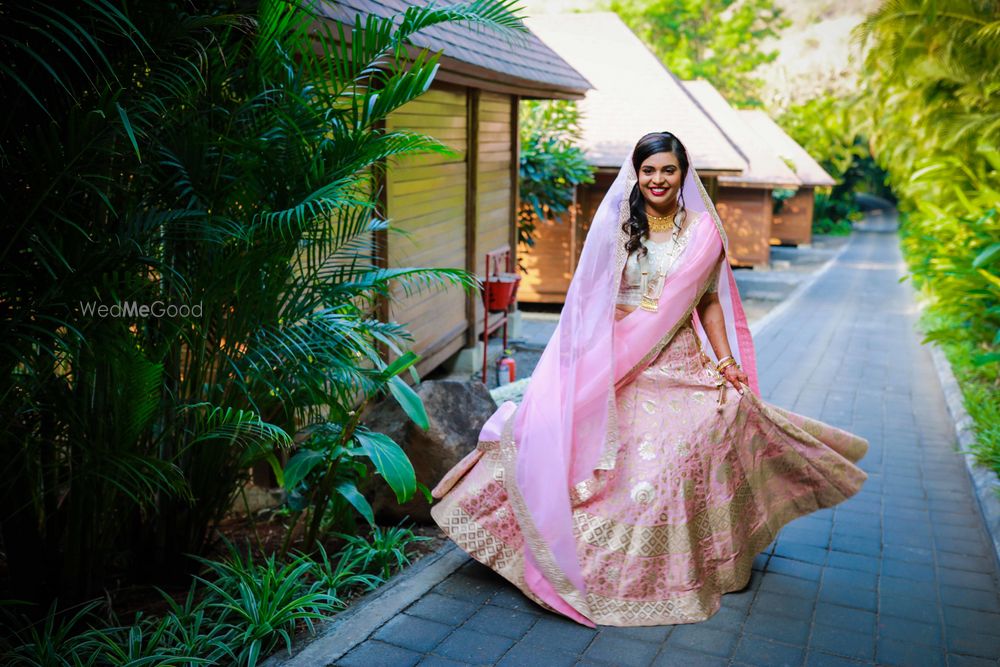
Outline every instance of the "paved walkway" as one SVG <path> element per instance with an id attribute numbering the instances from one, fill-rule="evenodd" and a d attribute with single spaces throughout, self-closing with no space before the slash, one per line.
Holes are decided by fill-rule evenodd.
<path id="1" fill-rule="evenodd" d="M 721 612 L 706 622 L 691 625 L 591 630 L 540 610 L 504 581 L 471 561 L 337 662 L 344 667 L 423 665 L 617 665 L 625 666 L 792 665 L 829 666 L 870 664 L 965 667 L 1000 664 L 1000 599 L 997 562 L 991 550 L 961 457 L 953 449 L 953 430 L 929 354 L 913 329 L 916 312 L 909 285 L 897 282 L 903 271 L 895 234 L 858 232 L 838 262 L 757 338 L 763 393 L 770 402 L 857 432 L 871 440 L 871 450 L 861 465 L 871 476 L 860 494 L 841 505 L 792 522 L 757 560 L 749 589 L 724 596 Z"/>

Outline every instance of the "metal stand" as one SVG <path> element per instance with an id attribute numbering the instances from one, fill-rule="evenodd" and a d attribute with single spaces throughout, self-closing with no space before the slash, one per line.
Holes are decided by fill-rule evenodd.
<path id="1" fill-rule="evenodd" d="M 517 282 L 511 288 L 509 283 L 501 282 L 500 278 L 504 274 L 510 275 L 515 273 L 514 262 L 510 247 L 506 245 L 486 254 L 484 286 L 483 293 L 484 305 L 483 350 L 482 380 L 485 384 L 487 378 L 488 360 L 487 352 L 489 335 L 493 332 L 502 327 L 503 331 L 503 349 L 507 349 L 508 341 L 508 326 L 510 309 L 516 302 Z M 506 292 L 513 289 L 502 310 L 491 311 L 491 304 L 495 305 L 500 290 Z"/>

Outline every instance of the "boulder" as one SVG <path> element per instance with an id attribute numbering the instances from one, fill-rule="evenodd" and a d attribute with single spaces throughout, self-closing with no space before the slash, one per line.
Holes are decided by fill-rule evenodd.
<path id="1" fill-rule="evenodd" d="M 422 400 L 429 418 L 429 427 L 426 432 L 412 422 L 393 399 L 387 399 L 369 409 L 364 416 L 363 423 L 372 430 L 386 434 L 402 446 L 413 464 L 418 481 L 431 488 L 456 464 L 475 448 L 481 428 L 496 409 L 496 405 L 485 385 L 477 381 L 437 380 L 422 382 L 414 388 Z M 430 506 L 420 491 L 412 501 L 400 506 L 391 490 L 379 478 L 373 486 L 374 494 L 373 507 L 379 515 L 397 520 L 407 516 L 419 523 L 431 523 Z"/>

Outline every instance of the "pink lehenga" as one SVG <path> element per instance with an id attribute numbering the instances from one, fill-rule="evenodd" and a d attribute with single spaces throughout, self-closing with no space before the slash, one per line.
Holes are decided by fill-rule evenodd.
<path id="1" fill-rule="evenodd" d="M 788 521 L 852 497 L 867 477 L 855 464 L 868 451 L 865 439 L 763 402 L 758 396 L 753 348 L 725 250 L 723 226 L 692 168 L 682 186 L 689 215 L 697 216 L 684 236 L 684 246 L 659 290 L 658 307 L 639 309 L 617 322 L 613 313 L 626 261 L 621 224 L 628 216 L 628 196 L 637 181 L 629 158 L 594 218 L 557 330 L 538 364 L 521 405 L 505 402 L 484 426 L 477 448 L 438 483 L 432 515 L 447 535 L 473 557 L 498 572 L 539 604 L 583 623 L 626 626 L 688 623 L 706 620 L 719 609 L 722 594 L 745 587 L 754 558 Z M 736 392 L 718 373 L 695 307 L 708 289 L 718 290 L 735 356 L 749 376 L 752 391 Z"/>

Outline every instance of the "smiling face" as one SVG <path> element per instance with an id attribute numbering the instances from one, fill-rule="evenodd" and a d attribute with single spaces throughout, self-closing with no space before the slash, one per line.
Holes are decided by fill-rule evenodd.
<path id="1" fill-rule="evenodd" d="M 639 188 L 649 207 L 658 212 L 668 213 L 674 209 L 682 181 L 682 173 L 680 164 L 676 155 L 671 152 L 659 152 L 651 155 L 642 162 L 637 173 Z"/>

